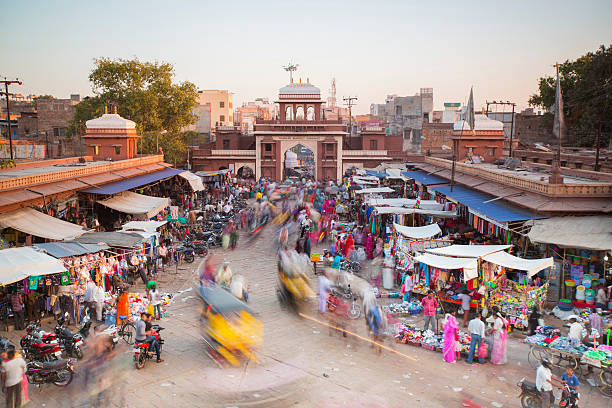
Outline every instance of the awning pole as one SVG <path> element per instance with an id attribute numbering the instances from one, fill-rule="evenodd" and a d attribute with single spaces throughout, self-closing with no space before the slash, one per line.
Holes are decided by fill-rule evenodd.
<path id="1" fill-rule="evenodd" d="M 566 252 L 566 248 L 564 248 L 562 262 L 562 278 L 560 284 L 562 288 L 562 297 L 564 300 L 566 295 L 565 280 L 565 262 Z"/>

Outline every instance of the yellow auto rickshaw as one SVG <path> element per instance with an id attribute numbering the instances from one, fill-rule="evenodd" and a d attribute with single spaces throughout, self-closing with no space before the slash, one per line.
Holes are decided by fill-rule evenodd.
<path id="1" fill-rule="evenodd" d="M 204 329 L 204 340 L 206 344 L 207 353 L 220 367 L 239 366 L 243 360 L 258 361 L 255 351 L 263 344 L 263 324 L 254 317 L 254 313 L 247 304 L 239 300 L 226 290 L 217 286 L 201 286 L 200 291 L 200 296 L 203 302 L 202 316 Z"/>
<path id="2" fill-rule="evenodd" d="M 308 298 L 314 296 L 314 292 L 309 285 L 309 279 L 306 270 L 307 266 L 300 259 L 296 257 L 295 251 L 291 251 L 285 250 L 285 254 L 279 253 L 279 259 L 277 269 L 277 295 L 282 305 L 287 306 L 298 313 L 302 303 Z"/>

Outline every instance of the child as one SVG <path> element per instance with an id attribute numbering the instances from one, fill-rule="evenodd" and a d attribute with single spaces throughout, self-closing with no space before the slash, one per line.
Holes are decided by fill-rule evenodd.
<path id="1" fill-rule="evenodd" d="M 487 344 L 483 341 L 482 341 L 479 348 L 478 353 L 479 364 L 484 364 L 486 359 L 488 355 L 488 351 Z"/>

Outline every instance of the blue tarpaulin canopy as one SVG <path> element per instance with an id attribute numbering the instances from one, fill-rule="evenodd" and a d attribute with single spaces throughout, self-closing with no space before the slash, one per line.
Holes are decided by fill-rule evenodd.
<path id="1" fill-rule="evenodd" d="M 493 201 L 496 197 L 466 187 L 454 185 L 452 193 L 449 186 L 442 186 L 432 187 L 431 189 L 445 195 L 453 200 L 466 206 L 471 210 L 475 211 L 498 222 L 502 223 L 520 221 L 524 221 L 532 219 L 543 218 L 535 214 L 531 214 L 527 211 L 520 208 L 503 202 L 500 199 Z"/>
<path id="2" fill-rule="evenodd" d="M 106 244 L 98 244 L 82 243 L 71 241 L 65 241 L 63 242 L 54 242 L 37 244 L 33 246 L 45 251 L 48 254 L 56 258 L 61 258 L 73 256 L 79 256 L 92 253 L 96 253 L 101 251 L 110 249 Z"/>
<path id="3" fill-rule="evenodd" d="M 365 170 L 366 174 L 370 176 L 375 176 L 379 178 L 385 178 L 388 176 L 387 173 L 383 172 L 378 172 L 371 170 Z"/>
<path id="4" fill-rule="evenodd" d="M 106 184 L 96 187 L 92 187 L 80 191 L 87 193 L 103 194 L 108 195 L 119 193 L 125 191 L 152 183 L 164 179 L 169 178 L 185 171 L 183 170 L 171 168 L 166 169 L 146 174 L 119 181 Z"/>
<path id="5" fill-rule="evenodd" d="M 443 184 L 447 184 L 448 181 L 440 177 L 431 174 L 427 174 L 426 172 L 417 170 L 413 171 L 409 171 L 400 173 L 404 176 L 414 180 L 426 186 L 432 185 Z"/>

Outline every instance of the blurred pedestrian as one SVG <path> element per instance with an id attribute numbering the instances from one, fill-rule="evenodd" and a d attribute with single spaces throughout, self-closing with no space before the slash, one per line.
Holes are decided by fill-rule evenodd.
<path id="1" fill-rule="evenodd" d="M 319 311 L 321 314 L 325 314 L 327 309 L 327 301 L 332 285 L 331 281 L 327 277 L 328 272 L 324 271 L 321 275 L 320 274 L 318 280 L 319 300 Z"/>
<path id="2" fill-rule="evenodd" d="M 2 363 L 2 372 L 1 376 L 2 380 L 2 388 L 6 397 L 6 408 L 21 408 L 22 402 L 22 381 L 26 368 L 26 364 L 23 358 L 16 355 L 15 349 L 9 349 L 7 352 L 7 361 Z"/>

